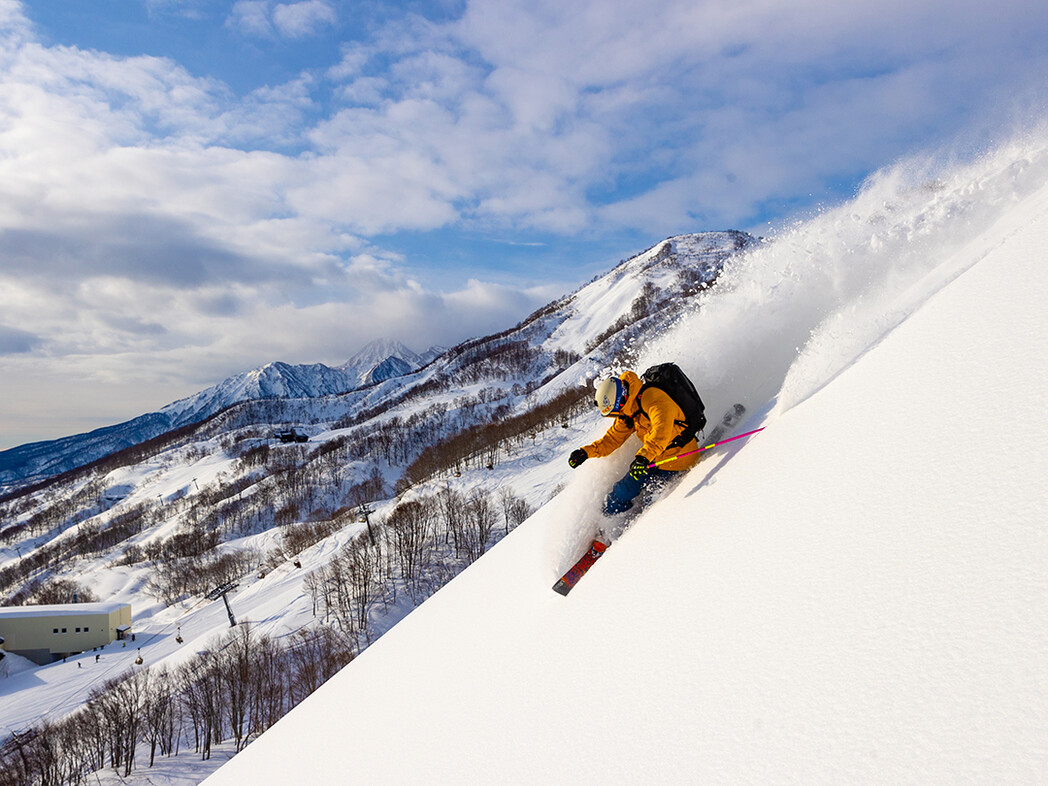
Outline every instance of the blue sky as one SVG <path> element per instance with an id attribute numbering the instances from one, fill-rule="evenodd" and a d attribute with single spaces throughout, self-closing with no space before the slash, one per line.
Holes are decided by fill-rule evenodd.
<path id="1" fill-rule="evenodd" d="M 809 0 L 476 0 L 388 3 L 327 0 L 0 0 L 0 449 L 125 420 L 267 361 L 341 363 L 374 337 L 396 338 L 418 350 L 505 328 L 547 301 L 671 234 L 733 227 L 771 236 L 791 219 L 847 197 L 877 168 L 914 154 L 964 155 L 1045 115 L 1048 17 L 1043 1 L 907 0 L 843 4 Z"/>

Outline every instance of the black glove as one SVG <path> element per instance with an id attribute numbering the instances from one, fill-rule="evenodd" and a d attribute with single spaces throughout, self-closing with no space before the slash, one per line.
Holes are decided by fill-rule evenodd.
<path id="1" fill-rule="evenodd" d="M 571 468 L 576 468 L 582 464 L 588 457 L 588 455 L 584 449 L 580 448 L 573 451 L 568 458 L 568 463 Z"/>
<path id="2" fill-rule="evenodd" d="M 630 466 L 629 473 L 630 477 L 638 481 L 644 478 L 648 471 L 649 463 L 647 459 L 642 456 L 637 455 Z"/>

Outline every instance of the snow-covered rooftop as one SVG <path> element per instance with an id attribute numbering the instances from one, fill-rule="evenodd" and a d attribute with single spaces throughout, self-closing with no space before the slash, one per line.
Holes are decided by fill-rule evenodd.
<path id="1" fill-rule="evenodd" d="M 129 604 L 109 602 L 96 602 L 90 603 L 43 605 L 35 605 L 4 607 L 0 607 L 0 619 L 35 617 L 70 616 L 109 614 L 129 606 Z"/>

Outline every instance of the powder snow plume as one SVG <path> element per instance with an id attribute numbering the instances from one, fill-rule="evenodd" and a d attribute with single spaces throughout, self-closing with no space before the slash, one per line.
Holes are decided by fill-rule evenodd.
<path id="1" fill-rule="evenodd" d="M 792 226 L 729 265 L 708 297 L 672 331 L 638 349 L 637 369 L 674 357 L 699 385 L 710 411 L 719 413 L 736 399 L 754 407 L 775 400 L 781 411 L 796 405 L 840 372 L 938 290 L 977 261 L 987 250 L 968 248 L 1015 205 L 1048 181 L 1048 131 L 1030 132 L 965 164 L 944 163 L 936 157 L 907 159 L 870 177 L 856 199 Z"/>

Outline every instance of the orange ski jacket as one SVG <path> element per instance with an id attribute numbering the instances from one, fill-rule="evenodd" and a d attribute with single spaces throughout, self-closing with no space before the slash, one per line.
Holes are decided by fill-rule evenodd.
<path id="1" fill-rule="evenodd" d="M 695 438 L 682 447 L 668 448 L 671 441 L 683 431 L 684 411 L 664 392 L 656 388 L 649 388 L 640 393 L 643 383 L 636 373 L 628 371 L 618 377 L 628 386 L 628 395 L 620 412 L 613 415 L 615 421 L 603 437 L 583 447 L 589 457 L 594 458 L 607 456 L 622 446 L 632 434 L 636 433 L 643 444 L 637 454 L 651 463 L 662 461 L 682 453 L 697 450 L 699 446 Z M 660 469 L 679 471 L 691 468 L 699 459 L 701 454 L 695 454 L 660 465 Z"/>

